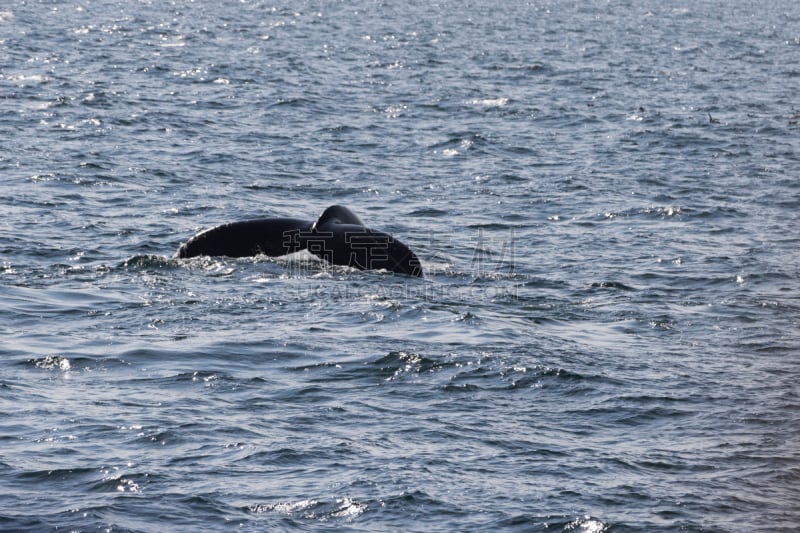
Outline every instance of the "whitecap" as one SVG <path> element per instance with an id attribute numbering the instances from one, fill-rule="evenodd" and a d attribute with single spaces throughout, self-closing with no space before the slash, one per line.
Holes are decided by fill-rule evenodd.
<path id="1" fill-rule="evenodd" d="M 474 105 L 486 107 L 500 107 L 504 106 L 508 103 L 509 99 L 502 97 L 501 98 L 485 99 L 473 99 L 466 102 L 469 105 Z"/>
<path id="2" fill-rule="evenodd" d="M 339 508 L 331 513 L 331 517 L 352 519 L 360 515 L 365 512 L 368 506 L 364 503 L 354 501 L 350 498 L 344 498 L 336 501 Z"/>
<path id="3" fill-rule="evenodd" d="M 5 78 L 9 81 L 18 83 L 21 85 L 25 85 L 26 82 L 44 83 L 50 80 L 48 76 L 41 74 L 37 74 L 25 75 L 20 74 L 16 75 L 10 75 Z"/>
<path id="4" fill-rule="evenodd" d="M 44 369 L 58 369 L 63 371 L 67 371 L 71 369 L 71 364 L 68 358 L 56 355 L 49 355 L 42 359 L 36 361 L 35 363 L 36 367 Z"/>
<path id="5" fill-rule="evenodd" d="M 308 509 L 314 506 L 318 505 L 318 501 L 311 499 L 307 499 L 297 502 L 281 502 L 273 504 L 263 504 L 255 505 L 250 507 L 251 512 L 257 513 L 274 512 L 289 514 Z"/>

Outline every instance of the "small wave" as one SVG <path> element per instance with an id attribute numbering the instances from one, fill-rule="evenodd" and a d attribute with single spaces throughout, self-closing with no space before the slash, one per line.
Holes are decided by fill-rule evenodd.
<path id="1" fill-rule="evenodd" d="M 611 525 L 598 519 L 587 516 L 571 519 L 564 516 L 544 516 L 518 515 L 505 520 L 496 525 L 501 529 L 507 529 L 518 530 L 521 526 L 523 531 L 529 528 L 536 531 L 558 531 L 566 533 L 604 533 L 612 529 Z"/>
<path id="2" fill-rule="evenodd" d="M 267 464 L 281 467 L 294 466 L 301 467 L 319 458 L 319 454 L 315 451 L 309 452 L 293 448 L 280 448 L 276 449 L 260 450 L 242 458 L 241 462 L 259 465 Z"/>
<path id="3" fill-rule="evenodd" d="M 258 504 L 249 506 L 247 510 L 252 513 L 264 513 L 275 512 L 284 514 L 288 514 L 305 511 L 319 504 L 318 500 L 310 499 L 293 502 L 280 502 L 272 504 Z"/>
<path id="4" fill-rule="evenodd" d="M 613 281 L 603 281 L 599 282 L 592 282 L 586 287 L 593 290 L 600 289 L 610 289 L 626 291 L 636 291 L 636 288 L 625 284 L 621 282 Z"/>
<path id="5" fill-rule="evenodd" d="M 504 106 L 510 102 L 508 98 L 500 97 L 502 98 L 471 99 L 473 100 L 467 100 L 466 104 L 469 105 L 487 107 L 500 107 Z"/>
<path id="6" fill-rule="evenodd" d="M 158 383 L 163 386 L 193 384 L 201 384 L 207 387 L 215 387 L 223 382 L 230 381 L 239 381 L 227 374 L 214 371 L 195 371 L 193 372 L 186 372 L 166 377 L 156 378 L 144 378 L 139 381 L 148 381 L 152 383 Z M 159 357 L 163 357 L 163 354 L 159 354 Z"/>
<path id="7" fill-rule="evenodd" d="M 415 352 L 397 351 L 391 352 L 384 357 L 374 362 L 373 366 L 379 367 L 382 374 L 386 376 L 387 381 L 396 380 L 407 374 L 420 374 L 426 372 L 432 372 L 442 368 L 442 362 L 427 358 Z"/>
<path id="8" fill-rule="evenodd" d="M 657 217 L 663 219 L 669 219 L 674 217 L 678 219 L 687 212 L 685 209 L 679 206 L 674 206 L 669 205 L 665 206 L 650 206 L 618 210 L 610 210 L 602 213 L 603 218 L 607 220 L 612 220 L 620 218 L 627 219 L 637 217 Z"/>
<path id="9" fill-rule="evenodd" d="M 269 513 L 276 513 L 293 516 L 300 518 L 325 522 L 332 520 L 341 519 L 347 522 L 351 521 L 367 511 L 369 504 L 347 497 L 327 501 L 311 499 L 307 499 L 294 502 L 279 502 L 271 504 L 260 504 L 249 506 L 246 510 L 254 514 Z"/>
<path id="10" fill-rule="evenodd" d="M 431 207 L 423 207 L 415 210 L 410 213 L 410 216 L 415 217 L 428 217 L 433 218 L 446 217 L 451 216 L 450 211 Z"/>
<path id="11" fill-rule="evenodd" d="M 120 493 L 125 492 L 134 493 L 138 493 L 142 491 L 142 485 L 143 481 L 137 481 L 136 477 L 148 478 L 148 474 L 144 474 L 140 476 L 118 476 L 106 477 L 92 486 L 91 489 L 94 492 L 109 492 Z M 105 470 L 104 473 L 109 473 L 109 470 Z"/>
<path id="12" fill-rule="evenodd" d="M 612 410 L 605 414 L 617 416 L 616 424 L 630 427 L 645 426 L 649 426 L 655 422 L 662 423 L 679 419 L 685 419 L 696 415 L 695 411 L 662 407 L 654 407 L 645 409 L 633 408 L 624 409 L 615 406 Z"/>
<path id="13" fill-rule="evenodd" d="M 42 483 L 51 483 L 55 481 L 71 481 L 80 480 L 96 476 L 99 471 L 95 468 L 80 467 L 78 468 L 70 468 L 41 470 L 22 472 L 16 475 L 16 479 L 27 482 Z"/>
<path id="14" fill-rule="evenodd" d="M 542 63 L 514 64 L 509 64 L 507 61 L 502 63 L 494 63 L 486 66 L 486 68 L 491 71 L 506 71 L 510 73 L 515 73 L 519 75 L 527 75 L 531 73 L 539 73 L 551 70 L 548 66 Z"/>
<path id="15" fill-rule="evenodd" d="M 578 533 L 603 533 L 609 530 L 610 526 L 602 521 L 586 516 L 574 520 L 564 527 L 564 531 L 572 531 Z"/>
<path id="16" fill-rule="evenodd" d="M 448 140 L 433 144 L 428 148 L 435 153 L 441 153 L 447 156 L 457 155 L 477 147 L 481 147 L 487 144 L 487 139 L 478 133 L 466 133 L 463 135 L 457 136 L 453 136 Z"/>
<path id="17" fill-rule="evenodd" d="M 123 270 L 138 270 L 161 269 L 177 268 L 176 260 L 175 259 L 163 256 L 150 254 L 144 255 L 136 255 L 126 260 L 117 267 Z"/>
<path id="18" fill-rule="evenodd" d="M 565 383 L 580 383 L 586 379 L 581 375 L 564 369 L 544 366 L 532 366 L 516 365 L 498 369 L 494 365 L 479 364 L 460 371 L 450 378 L 450 382 L 442 388 L 448 392 L 462 392 L 470 390 L 517 390 L 543 387 L 551 381 L 561 381 Z"/>
<path id="19" fill-rule="evenodd" d="M 24 86 L 30 83 L 34 83 L 41 84 L 46 83 L 50 81 L 50 78 L 48 76 L 41 74 L 35 74 L 29 75 L 17 74 L 15 75 L 6 75 L 0 76 L 0 79 L 4 79 L 10 82 L 15 83 L 20 86 Z"/>
<path id="20" fill-rule="evenodd" d="M 101 369 L 106 370 L 113 366 L 120 365 L 129 366 L 126 362 L 116 358 L 92 357 L 80 355 L 66 355 L 53 354 L 42 357 L 20 361 L 19 365 L 30 366 L 43 370 L 58 371 L 66 373 L 73 372 L 77 372 L 87 369 Z"/>
<path id="21" fill-rule="evenodd" d="M 34 360 L 33 362 L 37 368 L 48 369 L 57 369 L 65 372 L 70 370 L 72 366 L 69 359 L 65 357 L 57 355 L 49 355 L 43 358 Z"/>
<path id="22" fill-rule="evenodd" d="M 484 390 L 480 387 L 472 384 L 465 383 L 459 384 L 453 384 L 451 383 L 446 385 L 442 388 L 443 392 L 450 393 L 469 393 Z"/>

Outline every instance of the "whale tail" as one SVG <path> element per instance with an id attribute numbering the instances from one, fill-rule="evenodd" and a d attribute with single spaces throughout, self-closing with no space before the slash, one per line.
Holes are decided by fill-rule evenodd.
<path id="1" fill-rule="evenodd" d="M 356 225 L 364 227 L 364 223 L 350 210 L 344 206 L 334 205 L 325 209 L 314 224 L 312 228 L 316 228 L 322 226 L 332 224 L 345 224 Z"/>
<path id="2" fill-rule="evenodd" d="M 371 229 L 365 226 L 357 216 L 345 207 L 336 205 L 325 210 L 307 233 L 301 232 L 301 239 L 305 238 L 304 247 L 313 254 L 333 264 L 347 266 L 363 270 L 384 270 L 419 277 L 423 276 L 420 260 L 406 245 L 389 234 Z"/>
<path id="3" fill-rule="evenodd" d="M 405 244 L 386 233 L 370 229 L 351 211 L 345 207 L 336 205 L 327 208 L 315 222 L 290 218 L 270 218 L 250 220 L 226 224 L 201 232 L 180 247 L 176 255 L 181 258 L 188 258 L 202 255 L 240 257 L 252 256 L 261 254 L 273 257 L 285 255 L 304 250 L 330 263 L 365 270 L 384 270 L 419 277 L 423 276 L 422 266 L 417 256 Z"/>

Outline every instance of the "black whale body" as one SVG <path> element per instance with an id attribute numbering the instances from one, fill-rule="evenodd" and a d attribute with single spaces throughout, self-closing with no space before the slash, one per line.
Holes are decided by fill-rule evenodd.
<path id="1" fill-rule="evenodd" d="M 347 266 L 362 270 L 379 269 L 420 277 L 424 274 L 419 259 L 405 244 L 388 234 L 367 228 L 359 218 L 344 206 L 331 206 L 315 221 L 291 218 L 267 218 L 242 221 L 221 225 L 199 233 L 180 247 L 177 254 L 180 259 L 206 255 L 211 256 L 247 257 L 261 254 L 276 257 L 305 250 L 333 264 Z"/>

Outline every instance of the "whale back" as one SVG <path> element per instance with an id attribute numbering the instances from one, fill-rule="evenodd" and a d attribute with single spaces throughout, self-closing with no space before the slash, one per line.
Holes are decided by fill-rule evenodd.
<path id="1" fill-rule="evenodd" d="M 200 233 L 181 246 L 177 253 L 179 258 L 189 258 L 201 255 L 214 256 L 244 257 L 261 254 L 274 257 L 290 254 L 303 249 L 302 233 L 309 231 L 311 223 L 305 220 L 289 218 L 267 218 L 235 222 L 215 227 Z"/>

